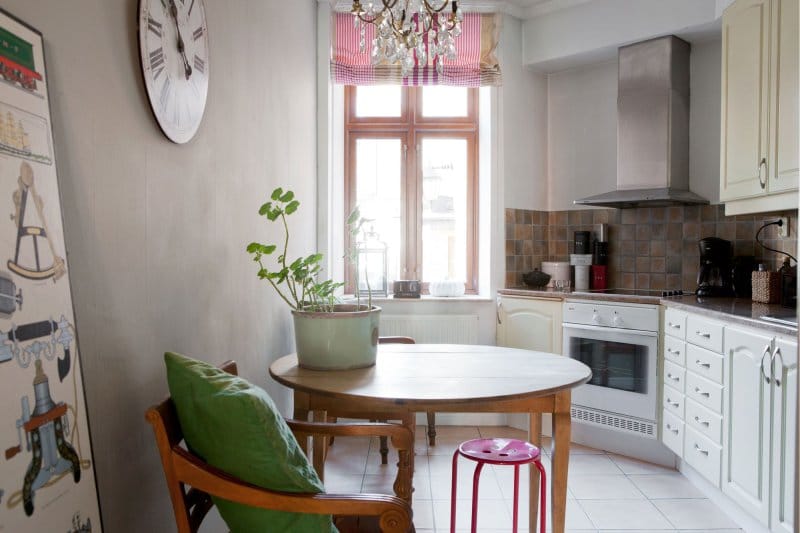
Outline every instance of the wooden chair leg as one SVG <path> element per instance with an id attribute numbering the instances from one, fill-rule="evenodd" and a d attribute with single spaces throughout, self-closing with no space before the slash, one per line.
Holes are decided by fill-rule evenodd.
<path id="1" fill-rule="evenodd" d="M 338 421 L 338 417 L 328 417 L 328 422 L 333 423 L 337 423 Z M 334 444 L 334 437 L 332 434 L 329 438 L 329 442 L 328 445 L 331 446 Z M 385 437 L 380 437 L 383 438 Z"/>
<path id="2" fill-rule="evenodd" d="M 388 465 L 388 437 L 384 436 L 379 437 L 380 441 L 380 447 L 379 449 L 381 457 L 381 465 Z M 388 421 L 384 420 L 377 420 L 377 422 L 381 422 L 384 423 Z"/>
<path id="3" fill-rule="evenodd" d="M 428 433 L 429 443 L 430 446 L 435 446 L 436 431 L 435 424 L 435 412 L 428 411 L 427 414 Z"/>

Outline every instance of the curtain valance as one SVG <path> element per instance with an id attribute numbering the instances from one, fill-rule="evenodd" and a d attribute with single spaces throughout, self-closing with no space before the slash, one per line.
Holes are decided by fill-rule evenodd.
<path id="1" fill-rule="evenodd" d="M 463 17 L 461 35 L 455 39 L 457 58 L 453 61 L 444 61 L 442 72 L 438 72 L 436 66 L 430 58 L 426 64 L 417 65 L 408 77 L 402 78 L 400 66 L 381 63 L 373 66 L 370 53 L 376 27 L 367 23 L 365 30 L 365 51 L 360 50 L 360 29 L 354 25 L 352 14 L 335 12 L 332 18 L 331 45 L 331 76 L 334 83 L 349 85 L 372 85 L 387 84 L 412 86 L 431 85 L 442 85 L 472 87 L 502 85 L 502 78 L 496 52 L 502 20 L 501 15 L 491 14 L 465 13 Z"/>

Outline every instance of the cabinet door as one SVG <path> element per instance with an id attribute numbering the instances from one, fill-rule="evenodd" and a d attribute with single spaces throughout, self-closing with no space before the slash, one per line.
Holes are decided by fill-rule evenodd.
<path id="1" fill-rule="evenodd" d="M 724 336 L 725 354 L 725 397 L 723 411 L 724 420 L 722 490 L 726 494 L 750 514 L 766 526 L 769 518 L 770 408 L 771 385 L 766 381 L 761 365 L 763 360 L 764 370 L 768 375 L 772 337 L 736 327 L 726 327 Z"/>
<path id="2" fill-rule="evenodd" d="M 562 354 L 562 300 L 539 298 L 510 297 L 504 296 L 498 299 L 497 345 L 501 346 L 534 350 Z"/>
<path id="3" fill-rule="evenodd" d="M 721 159 L 720 163 L 721 181 L 720 197 L 722 201 L 755 196 L 765 192 L 767 177 L 766 161 L 769 156 L 767 148 L 769 112 L 769 46 L 770 0 L 738 0 L 727 9 L 723 15 L 722 44 L 721 145 Z"/>
<path id="4" fill-rule="evenodd" d="M 772 137 L 768 188 L 770 192 L 784 191 L 797 189 L 800 176 L 800 158 L 797 153 L 800 140 L 798 136 L 799 109 L 798 102 L 799 87 L 798 78 L 798 50 L 800 46 L 798 42 L 798 0 L 773 0 L 772 48 L 773 68 L 771 72 L 773 92 L 771 97 L 774 104 L 772 108 Z"/>
<path id="5" fill-rule="evenodd" d="M 773 532 L 793 533 L 793 515 L 795 502 L 794 493 L 794 478 L 796 454 L 796 418 L 798 382 L 798 355 L 796 342 L 785 341 L 778 339 L 775 344 L 773 366 L 773 374 L 776 379 L 773 384 L 772 449 L 772 509 L 771 528 Z"/>

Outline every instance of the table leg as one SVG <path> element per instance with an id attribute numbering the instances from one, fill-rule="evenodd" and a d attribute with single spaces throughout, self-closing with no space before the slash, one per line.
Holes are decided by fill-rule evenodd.
<path id="1" fill-rule="evenodd" d="M 329 440 L 327 436 L 316 436 L 312 438 L 312 443 L 313 465 L 321 481 L 324 483 L 324 466 Z M 322 410 L 312 410 L 312 420 L 315 422 L 326 422 L 326 411 Z"/>
<path id="2" fill-rule="evenodd" d="M 530 494 L 529 499 L 529 528 L 531 533 L 537 532 L 537 521 L 539 509 L 539 489 L 540 485 L 539 476 L 539 471 L 529 465 L 529 490 Z M 541 413 L 532 411 L 529 415 L 529 442 L 537 447 L 541 447 Z"/>
<path id="3" fill-rule="evenodd" d="M 393 487 L 397 496 L 407 501 L 410 505 L 412 502 L 413 484 L 414 464 L 415 430 L 415 413 L 406 413 L 401 418 L 402 425 L 409 429 L 413 436 L 410 450 L 399 450 L 398 457 L 398 474 Z"/>
<path id="4" fill-rule="evenodd" d="M 293 397 L 294 395 L 294 402 L 293 417 L 295 420 L 308 421 L 309 406 L 310 402 L 308 393 L 294 390 Z M 307 457 L 308 455 L 308 438 L 304 438 L 299 441 L 300 448 Z"/>
<path id="5" fill-rule="evenodd" d="M 569 455 L 569 451 L 571 436 L 571 417 L 570 413 L 571 393 L 567 391 L 556 394 L 553 418 L 553 443 L 551 484 L 552 533 L 563 533 L 565 525 Z"/>

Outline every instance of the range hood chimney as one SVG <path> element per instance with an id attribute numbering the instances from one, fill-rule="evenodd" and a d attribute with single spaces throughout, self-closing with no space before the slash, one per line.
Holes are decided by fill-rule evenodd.
<path id="1" fill-rule="evenodd" d="M 617 190 L 607 193 L 576 200 L 574 204 L 619 208 L 699 204 L 709 204 L 707 200 L 689 191 L 689 108 L 690 44 L 671 35 L 619 48 L 617 150 Z"/>

